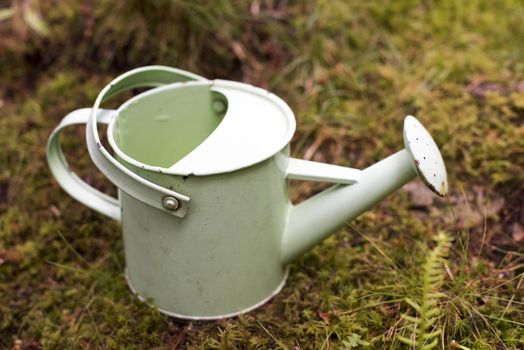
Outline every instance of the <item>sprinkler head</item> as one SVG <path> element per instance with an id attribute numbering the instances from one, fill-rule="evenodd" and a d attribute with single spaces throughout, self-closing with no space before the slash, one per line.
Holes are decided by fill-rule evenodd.
<path id="1" fill-rule="evenodd" d="M 408 115 L 404 121 L 404 144 L 410 155 L 415 169 L 424 184 L 432 191 L 438 195 L 443 197 L 447 195 L 448 190 L 447 175 L 444 162 L 438 147 L 429 133 L 419 121 L 415 117 Z"/>

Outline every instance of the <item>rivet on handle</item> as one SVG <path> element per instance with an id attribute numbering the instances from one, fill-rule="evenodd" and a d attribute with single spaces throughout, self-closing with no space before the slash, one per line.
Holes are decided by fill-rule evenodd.
<path id="1" fill-rule="evenodd" d="M 162 201 L 163 207 L 167 210 L 173 211 L 179 208 L 179 203 L 177 199 L 173 197 L 169 196 L 167 196 L 162 199 Z"/>

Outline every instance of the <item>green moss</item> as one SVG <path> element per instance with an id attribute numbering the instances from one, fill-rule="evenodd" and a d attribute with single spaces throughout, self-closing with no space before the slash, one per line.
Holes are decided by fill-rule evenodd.
<path id="1" fill-rule="evenodd" d="M 512 238 L 514 225 L 522 224 L 524 119 L 524 7 L 520 1 L 429 1 L 357 2 L 317 0 L 308 2 L 224 1 L 79 1 L 57 2 L 45 0 L 31 3 L 50 29 L 44 38 L 19 16 L 3 21 L 10 25 L 0 27 L 0 165 L 0 348 L 12 348 L 18 338 L 22 348 L 165 349 L 286 349 L 402 348 L 395 335 L 402 334 L 401 315 L 409 311 L 402 298 L 414 295 L 426 247 L 439 229 L 457 233 L 443 289 L 447 296 L 442 306 L 442 346 L 452 348 L 452 341 L 472 349 L 523 349 L 524 297 L 522 286 L 522 242 Z M 427 126 L 441 146 L 450 177 L 451 193 L 449 202 L 435 202 L 432 208 L 412 208 L 408 191 L 399 192 L 294 263 L 286 287 L 272 302 L 245 316 L 216 322 L 185 322 L 167 318 L 137 300 L 129 293 L 123 276 L 124 262 L 119 226 L 75 202 L 60 189 L 48 171 L 45 158 L 46 138 L 64 115 L 73 109 L 91 105 L 98 91 L 116 74 L 145 64 L 164 64 L 185 68 L 209 77 L 240 80 L 271 89 L 290 104 L 298 119 L 298 129 L 292 153 L 300 158 L 315 145 L 314 159 L 363 168 L 402 147 L 402 116 L 413 113 Z M 96 171 L 85 151 L 84 130 L 67 130 L 63 141 L 73 168 L 98 189 L 115 194 L 115 188 Z M 301 199 L 320 189 L 318 185 L 293 182 L 294 198 Z M 485 209 L 503 197 L 504 205 L 484 220 Z M 470 219 L 478 207 L 481 220 Z"/>

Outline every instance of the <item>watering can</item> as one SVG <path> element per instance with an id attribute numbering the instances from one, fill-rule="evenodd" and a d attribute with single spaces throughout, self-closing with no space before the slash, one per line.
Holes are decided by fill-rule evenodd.
<path id="1" fill-rule="evenodd" d="M 268 301 L 283 288 L 289 264 L 339 228 L 417 176 L 436 194 L 443 196 L 447 194 L 447 174 L 439 149 L 426 129 L 412 115 L 404 118 L 404 149 L 363 170 L 291 158 L 289 145 L 296 128 L 293 112 L 283 100 L 268 91 L 242 83 L 222 80 L 208 80 L 195 74 L 165 66 L 147 66 L 130 71 L 116 78 L 100 92 L 92 108 L 78 109 L 67 115 L 49 137 L 47 152 L 48 162 L 53 175 L 64 190 L 81 203 L 121 223 L 123 234 L 126 265 L 125 275 L 130 288 L 141 299 L 157 307 L 162 313 L 179 318 L 200 320 L 226 318 L 253 310 Z M 118 198 L 111 197 L 89 186 L 69 168 L 60 146 L 59 135 L 65 127 L 85 123 L 88 152 L 95 165 L 118 189 Z M 288 179 L 333 183 L 331 187 L 295 206 L 288 199 Z M 117 109 L 100 109 L 101 104 L 122 92 L 138 88 L 151 88 L 126 101 Z M 112 152 L 100 142 L 98 124 L 108 124 L 107 137 Z"/>

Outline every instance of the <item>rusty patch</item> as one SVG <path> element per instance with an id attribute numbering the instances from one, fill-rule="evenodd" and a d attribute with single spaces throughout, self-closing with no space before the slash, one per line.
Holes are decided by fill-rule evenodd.
<path id="1" fill-rule="evenodd" d="M 446 195 L 446 185 L 444 181 L 441 184 L 441 189 L 440 193 L 443 195 Z"/>
<path id="2" fill-rule="evenodd" d="M 445 197 L 446 195 L 446 194 L 443 190 L 443 189 L 440 191 L 424 177 L 419 168 L 417 167 L 416 169 L 420 179 L 428 188 L 436 194 L 442 197 Z"/>
<path id="3" fill-rule="evenodd" d="M 189 174 L 182 177 L 184 181 L 188 179 L 190 177 L 195 176 L 195 174 L 193 173 L 189 173 Z"/>

